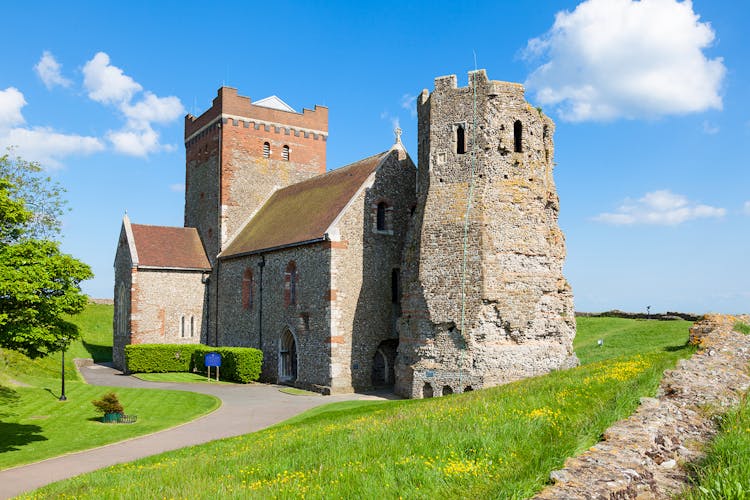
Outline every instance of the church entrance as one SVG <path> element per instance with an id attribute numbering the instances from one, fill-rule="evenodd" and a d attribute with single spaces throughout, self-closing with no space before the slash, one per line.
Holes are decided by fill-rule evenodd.
<path id="1" fill-rule="evenodd" d="M 372 378 L 371 382 L 374 387 L 384 387 L 393 386 L 395 381 L 395 376 L 394 371 L 395 361 L 398 345 L 398 339 L 390 339 L 385 341 L 381 342 L 373 357 L 372 368 Z"/>
<path id="2" fill-rule="evenodd" d="M 279 382 L 291 383 L 296 381 L 297 377 L 297 356 L 296 341 L 294 336 L 289 329 L 285 330 L 280 339 L 279 354 Z"/>

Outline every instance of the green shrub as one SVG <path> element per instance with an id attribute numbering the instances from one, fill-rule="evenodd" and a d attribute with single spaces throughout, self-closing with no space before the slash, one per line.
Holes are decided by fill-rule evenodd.
<path id="1" fill-rule="evenodd" d="M 100 414 L 109 414 L 113 413 L 122 414 L 125 410 L 114 392 L 105 393 L 99 400 L 93 400 L 92 403 Z"/>
<path id="2" fill-rule="evenodd" d="M 742 333 L 746 335 L 750 335 L 750 325 L 746 323 L 741 321 L 737 321 L 734 325 L 733 329 L 737 332 Z"/>
<path id="3" fill-rule="evenodd" d="M 233 347 L 213 347 L 200 345 L 193 353 L 193 368 L 198 371 L 205 371 L 204 360 L 205 353 L 215 352 L 220 354 L 222 361 L 220 371 L 222 378 L 244 383 L 258 380 L 261 372 L 262 358 L 262 351 L 253 348 Z"/>
<path id="4" fill-rule="evenodd" d="M 205 371 L 204 360 L 204 355 L 212 351 L 221 354 L 222 364 L 220 371 L 222 378 L 243 383 L 259 380 L 262 361 L 262 353 L 259 349 L 238 347 L 214 347 L 197 344 L 138 344 L 125 346 L 125 354 L 128 371 L 136 373 L 144 373 Z"/>
<path id="5" fill-rule="evenodd" d="M 170 372 L 187 372 L 191 370 L 191 359 L 196 349 L 204 346 L 193 344 L 138 344 L 136 345 L 127 345 L 125 348 L 126 363 L 128 371 L 137 373 Z"/>

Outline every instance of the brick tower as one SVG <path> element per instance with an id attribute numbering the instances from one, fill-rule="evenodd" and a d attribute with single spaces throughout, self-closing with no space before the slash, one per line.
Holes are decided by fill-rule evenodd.
<path id="1" fill-rule="evenodd" d="M 561 271 L 565 256 L 564 237 L 557 224 L 559 205 L 553 178 L 553 121 L 525 102 L 523 85 L 488 80 L 483 69 L 469 73 L 469 86 L 458 89 L 455 75 L 436 78 L 434 92 L 423 91 L 418 100 L 419 158 L 417 205 L 404 252 L 403 275 L 403 314 L 399 327 L 400 340 L 396 371 L 396 391 L 407 397 L 428 397 L 496 385 L 578 364 L 572 349 L 575 327 L 572 293 Z"/>
<path id="2" fill-rule="evenodd" d="M 274 96 L 252 103 L 249 97 L 239 96 L 235 88 L 221 87 L 210 109 L 198 117 L 187 115 L 185 119 L 186 173 L 185 208 L 185 226 L 197 228 L 212 264 L 229 239 L 241 229 L 255 210 L 277 189 L 325 172 L 326 168 L 326 145 L 328 130 L 328 108 L 318 107 L 298 113 Z"/>

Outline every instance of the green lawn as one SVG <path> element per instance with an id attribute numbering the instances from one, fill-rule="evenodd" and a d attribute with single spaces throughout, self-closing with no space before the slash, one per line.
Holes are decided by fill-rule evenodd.
<path id="1" fill-rule="evenodd" d="M 142 380 L 156 382 L 198 383 L 225 384 L 238 384 L 234 382 L 221 380 L 217 382 L 213 373 L 211 379 L 208 379 L 206 375 L 188 372 L 169 372 L 165 373 L 136 373 L 133 376 Z"/>
<path id="2" fill-rule="evenodd" d="M 583 363 L 581 367 L 495 388 L 426 400 L 340 403 L 316 409 L 264 431 L 189 448 L 109 468 L 48 486 L 34 493 L 35 497 L 120 498 L 298 498 L 526 498 L 545 486 L 550 471 L 562 466 L 565 458 L 590 448 L 610 424 L 632 413 L 641 396 L 654 394 L 663 371 L 694 351 L 686 346 L 689 323 L 623 320 L 616 318 L 585 318 L 580 321 L 576 347 Z M 605 345 L 596 347 L 600 337 Z"/>
<path id="3" fill-rule="evenodd" d="M 70 319 L 81 327 L 82 339 L 73 343 L 65 356 L 66 388 L 67 402 L 59 402 L 61 359 L 60 354 L 41 359 L 32 360 L 16 352 L 0 349 L 0 469 L 40 460 L 62 454 L 98 446 L 149 433 L 179 424 L 209 412 L 219 406 L 219 400 L 210 396 L 186 392 L 142 389 L 110 388 L 86 385 L 79 377 L 71 359 L 75 357 L 93 357 L 99 361 L 111 358 L 112 305 L 90 304 L 82 314 Z M 110 390 L 116 392 L 124 406 L 127 414 L 137 415 L 138 419 L 135 424 L 104 424 L 97 421 L 97 414 L 91 402 Z"/>

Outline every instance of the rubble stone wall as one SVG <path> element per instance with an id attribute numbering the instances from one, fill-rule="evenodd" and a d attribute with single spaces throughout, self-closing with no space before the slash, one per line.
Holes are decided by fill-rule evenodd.
<path id="1" fill-rule="evenodd" d="M 685 464 L 699 460 L 703 455 L 702 448 L 717 432 L 715 416 L 740 403 L 750 387 L 748 368 L 750 361 L 750 336 L 732 331 L 736 321 L 750 322 L 750 316 L 731 316 L 710 314 L 693 326 L 690 333 L 691 341 L 699 346 L 699 350 L 689 359 L 679 361 L 676 369 L 666 371 L 656 398 L 642 398 L 640 407 L 631 417 L 615 424 L 604 433 L 604 440 L 581 455 L 567 460 L 564 468 L 550 474 L 554 483 L 534 498 L 542 499 L 675 499 L 687 485 L 688 477 Z"/>
<path id="2" fill-rule="evenodd" d="M 423 91 L 418 100 L 419 138 L 419 171 L 416 213 L 404 253 L 404 308 L 397 365 L 397 393 L 409 397 L 455 392 L 500 384 L 578 364 L 571 345 L 576 331 L 571 289 L 561 272 L 565 256 L 564 237 L 557 224 L 559 207 L 553 176 L 553 122 L 525 101 L 523 85 L 488 80 L 483 70 L 469 73 L 470 85 L 458 88 L 455 75 L 436 79 L 434 92 Z"/>

